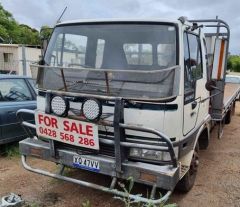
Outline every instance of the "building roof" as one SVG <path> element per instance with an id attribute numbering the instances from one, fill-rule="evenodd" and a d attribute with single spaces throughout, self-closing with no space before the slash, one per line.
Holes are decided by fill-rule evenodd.
<path id="1" fill-rule="evenodd" d="M 0 47 L 14 47 L 15 48 L 22 47 L 22 45 L 23 44 L 0 44 Z M 40 49 L 40 46 L 38 45 L 23 45 L 25 47 L 33 48 Z"/>
<path id="2" fill-rule="evenodd" d="M 17 44 L 0 44 L 0 47 L 19 47 L 19 45 Z"/>

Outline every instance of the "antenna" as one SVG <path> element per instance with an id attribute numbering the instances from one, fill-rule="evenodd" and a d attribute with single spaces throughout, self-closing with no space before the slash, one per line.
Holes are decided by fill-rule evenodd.
<path id="1" fill-rule="evenodd" d="M 58 19 L 56 23 L 56 24 L 61 22 L 61 19 L 67 9 L 67 6 L 66 6 Z"/>

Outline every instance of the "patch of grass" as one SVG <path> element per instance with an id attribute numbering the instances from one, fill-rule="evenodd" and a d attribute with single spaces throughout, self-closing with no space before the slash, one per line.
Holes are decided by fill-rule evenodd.
<path id="1" fill-rule="evenodd" d="M 42 207 L 44 206 L 36 202 L 24 202 L 26 203 L 22 206 L 25 207 Z"/>
<path id="2" fill-rule="evenodd" d="M 65 168 L 63 172 L 63 175 L 69 177 L 71 176 L 71 172 L 74 170 L 72 168 L 65 166 Z M 64 182 L 64 181 L 60 179 L 56 179 L 54 178 L 50 180 L 49 183 L 51 185 L 62 183 Z M 56 173 L 58 174 L 60 170 L 61 166 L 60 165 L 56 165 L 55 173 Z"/>
<path id="3" fill-rule="evenodd" d="M 19 149 L 19 145 L 18 143 L 15 143 L 11 144 L 7 144 L 3 146 L 1 153 L 1 155 L 11 158 L 14 157 L 18 157 L 20 156 Z"/>
<path id="4" fill-rule="evenodd" d="M 63 175 L 68 177 L 71 176 L 71 172 L 72 173 L 74 169 L 66 166 L 65 167 L 63 174 Z"/>
<path id="5" fill-rule="evenodd" d="M 37 203 L 32 203 L 32 205 L 31 203 L 29 207 L 39 207 L 41 206 Z"/>
<path id="6" fill-rule="evenodd" d="M 84 201 L 81 205 L 83 207 L 91 207 L 91 204 L 89 200 Z"/>
<path id="7" fill-rule="evenodd" d="M 120 200 L 124 202 L 125 206 L 126 207 L 177 207 L 177 204 L 163 204 L 155 205 L 151 203 L 145 203 L 137 202 L 133 200 L 130 198 L 130 194 L 132 190 L 134 185 L 134 181 L 132 177 L 130 177 L 127 179 L 128 183 L 128 188 L 125 184 L 118 182 L 120 183 L 118 183 L 120 187 L 128 196 L 126 197 L 115 197 L 115 198 Z"/>

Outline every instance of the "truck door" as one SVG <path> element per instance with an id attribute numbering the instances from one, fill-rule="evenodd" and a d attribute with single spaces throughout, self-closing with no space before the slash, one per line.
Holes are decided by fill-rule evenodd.
<path id="1" fill-rule="evenodd" d="M 195 34 L 186 32 L 184 34 L 184 107 L 183 122 L 184 120 L 183 127 L 183 134 L 185 135 L 191 131 L 195 126 L 197 121 L 199 110 L 199 103 L 201 95 L 201 90 L 203 90 L 201 86 L 204 85 L 202 63 L 201 46 L 199 37 Z"/>

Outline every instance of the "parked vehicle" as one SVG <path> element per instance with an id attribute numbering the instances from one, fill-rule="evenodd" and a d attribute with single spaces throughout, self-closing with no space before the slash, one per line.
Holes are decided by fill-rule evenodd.
<path id="1" fill-rule="evenodd" d="M 28 138 L 20 142 L 20 151 L 24 168 L 33 172 L 111 193 L 120 196 L 128 196 L 135 201 L 150 202 L 154 204 L 165 202 L 176 186 L 181 190 L 186 192 L 190 190 L 194 184 L 199 164 L 199 150 L 207 148 L 210 137 L 210 130 L 214 125 L 218 126 L 219 138 L 221 138 L 223 124 L 229 122 L 234 110 L 236 98 L 240 92 L 240 85 L 225 84 L 226 60 L 229 42 L 229 26 L 223 21 L 218 19 L 210 20 L 195 20 L 189 21 L 182 17 L 175 21 L 145 20 L 70 21 L 57 24 L 54 30 L 41 65 L 32 65 L 33 74 L 37 74 L 38 85 L 39 86 L 37 111 L 23 110 L 18 111 L 19 118 L 23 114 L 28 113 L 35 114 L 36 125 L 30 124 L 22 120 L 24 126 L 36 128 L 39 139 Z M 101 186 L 93 183 L 72 178 L 62 174 L 65 166 L 91 171 L 111 176 L 113 181 L 109 187 Z M 143 183 L 153 187 L 149 199 L 136 195 L 126 193 L 116 189 L 117 178 L 125 179 L 133 177 L 134 182 Z M 59 174 L 49 172 L 45 170 L 33 168 L 25 161 L 27 156 L 32 156 L 60 164 L 62 168 Z M 168 190 L 162 198 L 155 198 L 156 187 Z M 220 28 L 216 32 L 210 33 L 203 32 L 206 27 Z"/>
<path id="2" fill-rule="evenodd" d="M 32 109 L 30 110 L 36 109 L 36 92 L 35 92 L 33 80 L 27 77 L 20 76 L 14 75 L 0 75 L 0 144 L 4 144 L 20 140 L 27 136 L 27 134 L 24 130 L 17 118 L 16 113 L 19 109 Z M 29 121 L 34 121 L 34 117 L 31 115 L 25 115 L 25 119 Z"/>
<path id="3" fill-rule="evenodd" d="M 240 76 L 238 75 L 232 75 L 228 74 L 227 76 L 226 74 L 226 81 L 225 79 L 226 83 L 233 83 L 240 84 Z"/>

